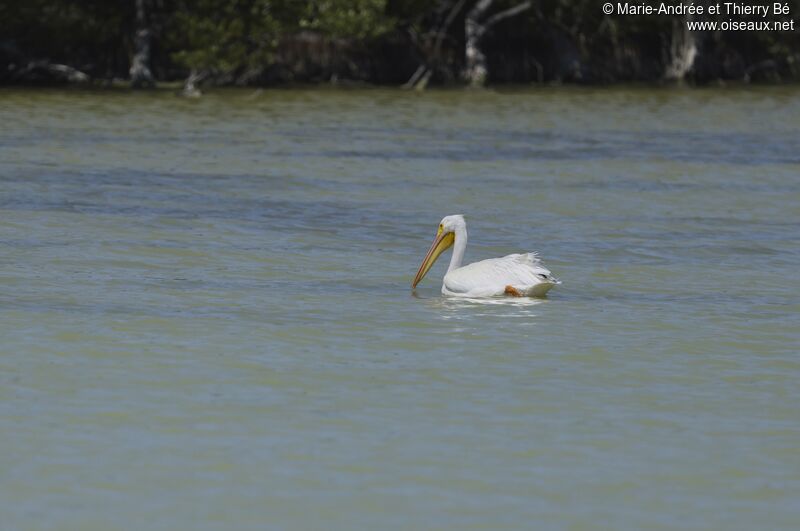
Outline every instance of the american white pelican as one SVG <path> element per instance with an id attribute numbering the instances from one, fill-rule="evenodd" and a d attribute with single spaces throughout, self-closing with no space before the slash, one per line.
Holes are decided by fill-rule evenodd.
<path id="1" fill-rule="evenodd" d="M 422 280 L 438 257 L 449 247 L 454 246 L 448 270 L 444 277 L 441 291 L 445 295 L 475 298 L 508 295 L 520 297 L 525 296 L 543 296 L 555 285 L 560 283 L 542 264 L 535 253 L 513 254 L 504 257 L 484 260 L 460 267 L 467 244 L 466 222 L 462 214 L 444 217 L 439 225 L 436 237 L 424 259 L 412 283 L 412 289 Z"/>

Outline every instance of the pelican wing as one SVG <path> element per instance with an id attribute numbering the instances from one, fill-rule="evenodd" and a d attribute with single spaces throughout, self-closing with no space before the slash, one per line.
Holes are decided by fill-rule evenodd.
<path id="1" fill-rule="evenodd" d="M 524 253 L 522 254 L 512 254 L 501 258 L 489 259 L 473 263 L 449 272 L 445 277 L 442 292 L 448 295 L 471 297 L 484 297 L 504 294 L 506 286 L 511 286 L 528 296 L 542 296 L 553 286 L 559 283 L 543 265 L 535 253 Z"/>

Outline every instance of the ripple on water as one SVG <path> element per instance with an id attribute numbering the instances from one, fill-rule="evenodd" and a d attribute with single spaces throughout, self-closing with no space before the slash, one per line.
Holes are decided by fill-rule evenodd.
<path id="1" fill-rule="evenodd" d="M 800 100 L 789 87 L 766 90 L 547 90 L 523 92 L 269 91 L 216 91 L 193 103 L 162 94 L 2 91 L 0 146 L 0 433 L 4 434 L 0 468 L 9 492 L 0 501 L 4 524 L 10 527 L 260 529 L 268 520 L 274 527 L 377 528 L 555 527 L 793 529 L 798 521 L 800 423 L 797 349 L 800 278 L 798 183 Z M 543 298 L 453 299 L 438 293 L 447 259 L 438 262 L 414 294 L 409 285 L 442 215 L 465 213 L 471 230 L 467 261 L 536 249 L 563 283 Z"/>

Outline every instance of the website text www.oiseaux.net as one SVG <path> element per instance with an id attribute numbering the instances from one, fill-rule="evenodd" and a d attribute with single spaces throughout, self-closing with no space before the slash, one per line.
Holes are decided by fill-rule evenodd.
<path id="1" fill-rule="evenodd" d="M 602 6 L 603 14 L 624 16 L 637 15 L 656 15 L 683 16 L 687 17 L 686 23 L 688 31 L 795 31 L 795 20 L 785 20 L 791 15 L 788 3 L 782 2 L 776 2 L 769 4 L 749 4 L 737 2 L 723 2 L 707 5 L 697 5 L 693 3 L 684 3 L 670 4 L 663 2 L 659 4 L 651 4 L 624 2 L 607 3 Z M 738 20 L 731 18 L 727 20 L 698 20 L 693 17 L 723 17 L 727 15 L 733 17 L 749 17 L 749 20 Z M 768 20 L 774 17 L 780 17 L 784 20 Z"/>

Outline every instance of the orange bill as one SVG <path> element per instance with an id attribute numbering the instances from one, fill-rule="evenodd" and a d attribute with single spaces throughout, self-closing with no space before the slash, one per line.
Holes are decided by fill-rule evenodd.
<path id="1" fill-rule="evenodd" d="M 424 259 L 412 283 L 412 288 L 415 288 L 417 284 L 421 281 L 433 265 L 438 257 L 446 250 L 454 244 L 455 236 L 453 232 L 444 233 L 442 227 L 440 226 L 435 239 Z"/>

